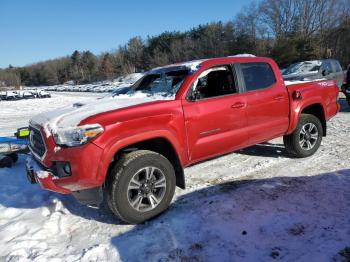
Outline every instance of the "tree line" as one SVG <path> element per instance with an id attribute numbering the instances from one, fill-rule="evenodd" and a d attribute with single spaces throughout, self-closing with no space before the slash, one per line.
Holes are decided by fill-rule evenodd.
<path id="1" fill-rule="evenodd" d="M 110 79 L 131 73 L 145 71 L 151 68 L 171 63 L 197 59 L 232 55 L 242 53 L 247 53 L 274 58 L 281 68 L 299 61 L 332 57 L 339 60 L 344 67 L 350 63 L 350 0 L 263 0 L 258 2 L 254 2 L 237 15 L 232 21 L 224 22 L 214 22 L 198 26 L 184 32 L 165 32 L 159 35 L 145 38 L 135 37 L 129 40 L 127 44 L 120 46 L 112 51 L 97 55 L 89 51 L 75 51 L 69 56 L 46 61 L 22 67 L 10 67 L 0 70 L 0 84 L 14 86 L 24 85 L 29 86 L 52 85 L 61 84 L 71 80 L 78 84 Z"/>

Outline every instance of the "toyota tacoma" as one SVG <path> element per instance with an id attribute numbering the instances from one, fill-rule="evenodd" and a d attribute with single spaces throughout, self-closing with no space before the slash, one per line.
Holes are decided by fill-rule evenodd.
<path id="1" fill-rule="evenodd" d="M 166 210 L 171 203 L 176 186 L 185 188 L 184 168 L 190 165 L 279 137 L 283 137 L 286 150 L 295 157 L 307 157 L 313 155 L 319 147 L 322 139 L 327 133 L 327 121 L 339 111 L 338 96 L 339 90 L 334 80 L 322 80 L 310 82 L 285 82 L 276 63 L 268 58 L 237 56 L 200 60 L 170 65 L 151 70 L 135 83 L 125 95 L 106 97 L 87 104 L 79 103 L 64 108 L 41 114 L 31 119 L 29 124 L 30 132 L 29 146 L 31 153 L 27 160 L 27 175 L 30 182 L 39 184 L 45 189 L 64 194 L 72 194 L 83 203 L 98 206 L 104 198 L 111 211 L 122 220 L 131 223 L 140 223 L 153 217 Z"/>

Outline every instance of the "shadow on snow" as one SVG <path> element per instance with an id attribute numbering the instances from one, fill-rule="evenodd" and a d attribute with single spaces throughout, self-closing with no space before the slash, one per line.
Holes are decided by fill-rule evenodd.
<path id="1" fill-rule="evenodd" d="M 113 237 L 112 241 L 123 261 L 146 261 L 150 258 L 154 261 L 234 261 L 242 259 L 247 261 L 266 260 L 277 258 L 284 258 L 288 260 L 323 261 L 333 258 L 350 240 L 350 169 L 331 173 L 306 177 L 279 177 L 257 180 L 240 180 L 212 186 L 180 196 L 172 205 L 169 211 L 155 219 L 142 225 L 138 225 L 132 230 L 120 236 Z"/>
<path id="2" fill-rule="evenodd" d="M 122 261 L 169 261 L 173 260 L 198 261 L 224 261 L 241 260 L 254 261 L 258 258 L 264 261 L 275 258 L 291 260 L 306 260 L 321 261 L 331 259 L 350 242 L 350 169 L 314 176 L 294 177 L 278 177 L 253 180 L 238 180 L 211 186 L 182 195 L 176 198 L 168 211 L 156 218 L 144 224 L 133 227 L 130 231 L 111 238 L 111 242 L 118 252 Z M 8 169 L 0 173 L 0 204 L 7 207 L 29 209 L 53 205 L 54 199 L 59 199 L 72 214 L 88 219 L 92 219 L 108 224 L 124 225 L 104 210 L 97 210 L 82 206 L 71 197 L 48 192 L 29 184 L 25 177 L 21 161 L 14 171 Z"/>
<path id="3" fill-rule="evenodd" d="M 94 209 L 80 204 L 73 196 L 60 194 L 44 190 L 37 184 L 33 185 L 28 182 L 25 173 L 25 157 L 20 157 L 19 161 L 12 169 L 5 168 L 0 170 L 0 205 L 7 207 L 26 209 L 33 209 L 42 207 L 46 207 L 50 210 L 55 210 L 55 206 L 58 200 L 63 203 L 64 207 L 68 209 L 73 214 L 88 219 L 110 224 L 123 224 L 122 222 L 116 219 L 106 207 L 102 206 L 102 209 Z"/>

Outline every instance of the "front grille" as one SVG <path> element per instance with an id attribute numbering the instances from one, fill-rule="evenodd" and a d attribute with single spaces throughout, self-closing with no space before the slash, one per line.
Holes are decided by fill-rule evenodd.
<path id="1" fill-rule="evenodd" d="M 46 151 L 45 143 L 44 143 L 40 130 L 30 126 L 29 128 L 30 132 L 30 147 L 33 152 L 41 158 L 43 157 Z"/>

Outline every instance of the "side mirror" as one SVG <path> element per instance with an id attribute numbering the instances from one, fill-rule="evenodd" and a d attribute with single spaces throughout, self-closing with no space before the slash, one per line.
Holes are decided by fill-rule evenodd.
<path id="1" fill-rule="evenodd" d="M 191 95 L 190 93 L 189 99 L 192 101 L 196 101 L 200 99 L 200 92 L 197 90 L 192 90 Z"/>
<path id="2" fill-rule="evenodd" d="M 30 132 L 28 127 L 22 127 L 24 128 L 19 128 L 15 134 L 15 136 L 19 139 L 25 139 L 25 140 L 29 138 L 29 136 Z"/>

